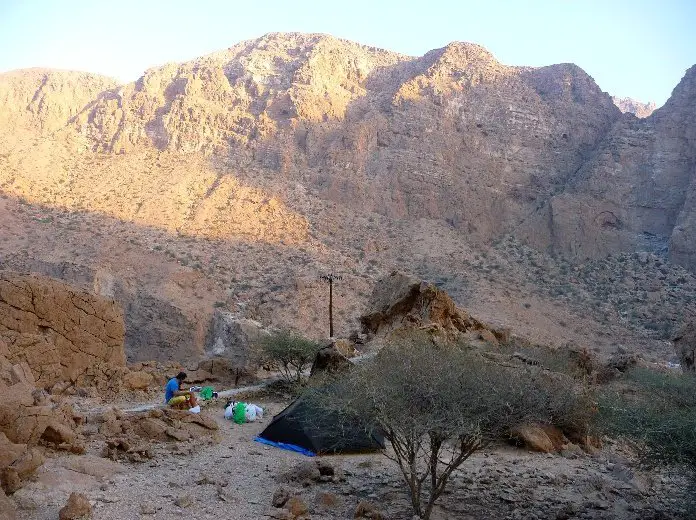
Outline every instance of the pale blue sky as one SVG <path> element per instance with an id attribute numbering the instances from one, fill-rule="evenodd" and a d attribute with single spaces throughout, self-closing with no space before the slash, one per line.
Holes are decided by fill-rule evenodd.
<path id="1" fill-rule="evenodd" d="M 136 80 L 146 68 L 172 61 L 181 61 L 231 46 L 239 41 L 278 31 L 321 32 L 411 55 L 419 55 L 453 41 L 472 41 L 487 47 L 503 64 L 537 66 L 563 62 L 574 62 L 593 76 L 602 89 L 612 94 L 663 104 L 688 67 L 696 63 L 696 0 L 458 0 L 444 1 L 286 0 L 246 1 L 219 0 L 0 0 L 0 71 L 36 66 L 90 71 L 117 77 L 124 81 Z"/>

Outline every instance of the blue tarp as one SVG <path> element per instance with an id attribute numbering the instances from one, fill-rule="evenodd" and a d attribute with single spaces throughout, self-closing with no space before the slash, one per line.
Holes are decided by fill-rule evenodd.
<path id="1" fill-rule="evenodd" d="M 276 442 L 265 439 L 258 436 L 253 439 L 257 442 L 277 447 L 283 449 L 300 453 L 307 456 L 312 457 L 316 456 L 316 453 L 302 447 L 292 444 L 280 442 Z"/>

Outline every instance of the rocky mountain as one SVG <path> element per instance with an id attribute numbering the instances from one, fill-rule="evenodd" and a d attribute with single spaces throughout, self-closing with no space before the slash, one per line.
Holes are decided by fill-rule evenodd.
<path id="1" fill-rule="evenodd" d="M 620 97 L 612 96 L 612 100 L 616 106 L 620 109 L 622 113 L 631 113 L 640 118 L 645 118 L 651 115 L 657 107 L 656 103 L 651 102 L 644 103 L 629 97 Z"/>
<path id="2" fill-rule="evenodd" d="M 680 196 L 691 175 L 692 142 L 681 145 L 669 136 L 671 122 L 693 132 L 688 110 L 693 87 L 688 73 L 668 103 L 654 117 L 639 122 L 622 114 L 586 73 L 571 63 L 538 68 L 504 66 L 480 46 L 457 42 L 414 59 L 323 35 L 271 34 L 196 60 L 149 70 L 135 83 L 118 86 L 101 77 L 30 70 L 1 76 L 0 99 L 7 130 L 29 125 L 45 132 L 60 128 L 54 142 L 16 145 L 3 162 L 3 185 L 7 191 L 44 203 L 61 204 L 106 212 L 130 220 L 142 220 L 217 236 L 278 234 L 301 241 L 307 228 L 306 220 L 283 205 L 298 185 L 319 197 L 397 218 L 442 220 L 483 244 L 518 229 L 533 243 L 582 258 L 642 247 L 646 236 L 666 243 L 673 237 L 675 261 L 690 262 L 676 219 L 686 199 Z M 574 208 L 584 198 L 596 199 L 596 187 L 586 184 L 596 167 L 617 176 L 617 161 L 626 140 L 635 159 L 621 166 L 622 180 L 610 182 L 611 192 L 632 191 L 633 195 L 615 197 L 617 208 L 595 208 L 578 229 Z M 655 146 L 673 149 L 670 165 L 656 174 L 654 183 L 677 195 L 652 193 L 657 187 L 627 180 L 651 174 L 660 151 Z M 252 226 L 244 214 L 258 211 L 268 214 L 284 213 L 282 229 Z M 238 183 L 241 177 L 271 187 L 281 197 L 267 198 Z M 643 223 L 641 199 L 649 199 L 650 223 Z M 50 156 L 53 172 L 33 172 Z M 631 236 L 614 236 L 616 218 Z M 129 183 L 122 183 L 109 169 L 128 172 Z M 688 226 L 688 209 L 679 222 Z M 241 217 L 230 223 L 230 212 Z M 60 156 L 63 168 L 53 165 Z"/>
<path id="3" fill-rule="evenodd" d="M 696 71 L 690 69 L 665 105 L 643 120 L 623 113 L 582 69 L 569 63 L 537 68 L 505 66 L 478 44 L 455 43 L 414 58 L 327 36 L 322 34 L 270 34 L 188 62 L 149 69 L 138 81 L 123 85 L 97 75 L 40 70 L 17 71 L 0 75 L 0 189 L 6 198 L 0 205 L 5 224 L 2 263 L 15 270 L 36 270 L 48 274 L 67 262 L 87 267 L 81 284 L 118 299 L 126 311 L 126 344 L 130 359 L 165 356 L 167 345 L 202 352 L 213 306 L 250 318 L 298 325 L 318 336 L 323 326 L 316 318 L 325 307 L 317 273 L 332 269 L 344 275 L 342 333 L 350 332 L 375 278 L 395 267 L 442 282 L 465 305 L 475 305 L 495 324 L 540 330 L 517 309 L 525 295 L 513 296 L 535 270 L 493 278 L 491 269 L 506 259 L 491 248 L 505 237 L 575 262 L 597 261 L 643 250 L 692 270 L 696 269 L 694 197 Z M 660 283 L 683 278 L 676 267 Z M 552 310 L 549 324 L 568 321 Z M 156 334 L 146 324 L 159 322 Z M 480 252 L 492 255 L 482 263 Z"/>
<path id="4" fill-rule="evenodd" d="M 665 253 L 671 261 L 692 269 L 696 268 L 692 227 L 694 207 L 692 200 L 693 184 L 696 171 L 696 114 L 694 106 L 696 99 L 696 66 L 687 72 L 665 105 L 643 120 L 628 115 L 618 120 L 607 134 L 590 159 L 586 161 L 561 193 L 554 195 L 536 217 L 535 223 L 529 231 L 538 247 L 548 247 L 575 258 L 597 258 L 613 252 L 639 250 Z"/>

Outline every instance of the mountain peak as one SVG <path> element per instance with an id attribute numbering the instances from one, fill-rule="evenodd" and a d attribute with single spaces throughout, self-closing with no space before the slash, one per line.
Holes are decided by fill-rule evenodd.
<path id="1" fill-rule="evenodd" d="M 640 118 L 645 118 L 651 115 L 657 107 L 656 103 L 652 102 L 643 103 L 630 97 L 621 97 L 612 96 L 612 100 L 617 107 L 624 113 L 631 113 Z"/>

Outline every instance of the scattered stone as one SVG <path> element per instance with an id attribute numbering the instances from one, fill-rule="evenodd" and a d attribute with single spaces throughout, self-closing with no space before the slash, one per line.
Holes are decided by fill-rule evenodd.
<path id="1" fill-rule="evenodd" d="M 285 505 L 285 509 L 286 509 L 292 514 L 294 518 L 301 516 L 308 513 L 309 509 L 307 505 L 299 496 L 294 496 L 289 499 Z"/>
<path id="2" fill-rule="evenodd" d="M 277 508 L 283 507 L 288 501 L 290 497 L 290 493 L 287 489 L 283 487 L 279 487 L 274 493 L 272 499 L 272 505 Z"/>
<path id="3" fill-rule="evenodd" d="M 176 506 L 183 508 L 187 508 L 191 506 L 194 502 L 194 497 L 190 494 L 183 494 L 176 498 L 174 502 Z"/>
<path id="4" fill-rule="evenodd" d="M 226 489 L 226 485 L 218 485 L 216 489 L 217 495 L 219 499 L 225 502 L 232 502 L 235 498 L 235 497 L 230 490 Z"/>
<path id="5" fill-rule="evenodd" d="M 325 491 L 319 491 L 315 496 L 314 503 L 319 507 L 323 509 L 335 509 L 342 505 L 342 500 L 339 496 L 334 493 L 329 492 Z"/>
<path id="6" fill-rule="evenodd" d="M 140 514 L 145 515 L 153 515 L 157 513 L 157 509 L 152 503 L 148 502 L 145 502 L 140 504 Z"/>
<path id="7" fill-rule="evenodd" d="M 386 520 L 383 514 L 373 503 L 363 500 L 358 503 L 354 514 L 354 518 L 369 518 L 375 520 Z"/>
<path id="8" fill-rule="evenodd" d="M 309 485 L 313 482 L 319 482 L 321 475 L 317 462 L 313 460 L 304 460 L 297 464 L 289 471 L 280 476 L 281 481 L 288 482 L 297 482 L 303 485 Z"/>

